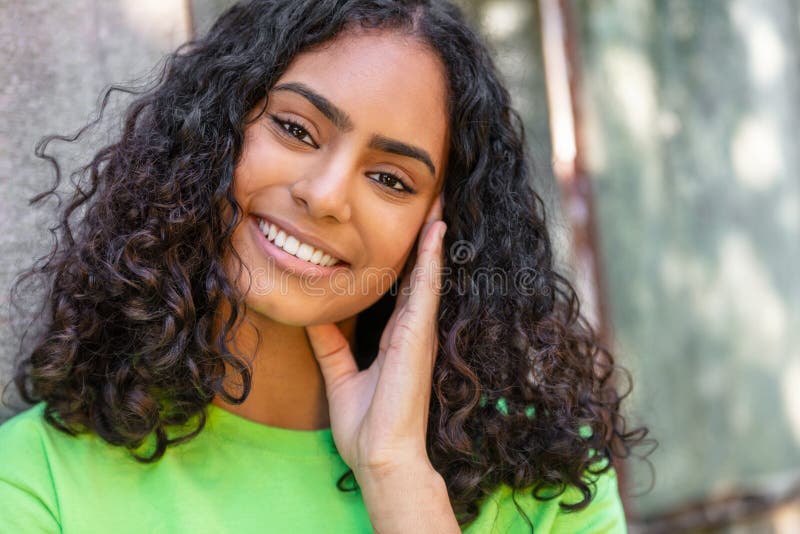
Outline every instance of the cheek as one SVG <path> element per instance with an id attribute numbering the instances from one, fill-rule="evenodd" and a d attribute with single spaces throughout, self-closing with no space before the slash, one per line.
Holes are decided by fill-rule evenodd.
<path id="1" fill-rule="evenodd" d="M 419 223 L 415 221 L 409 221 L 407 216 L 389 217 L 385 211 L 381 211 L 381 216 L 374 225 L 369 226 L 374 229 L 370 234 L 367 243 L 370 252 L 371 266 L 378 268 L 390 268 L 397 276 L 401 272 L 417 240 Z"/>
<path id="2" fill-rule="evenodd" d="M 245 197 L 250 191 L 269 184 L 272 180 L 273 174 L 280 175 L 281 173 L 271 173 L 269 169 L 285 169 L 291 162 L 285 150 L 281 150 L 279 145 L 269 138 L 270 132 L 266 131 L 265 127 L 257 123 L 248 128 L 242 154 L 235 170 L 234 191 L 238 198 Z"/>

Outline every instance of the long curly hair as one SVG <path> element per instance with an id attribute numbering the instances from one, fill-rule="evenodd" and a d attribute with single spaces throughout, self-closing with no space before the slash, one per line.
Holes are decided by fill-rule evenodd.
<path id="1" fill-rule="evenodd" d="M 430 461 L 445 480 L 458 522 L 465 527 L 477 517 L 479 501 L 503 483 L 544 500 L 560 496 L 569 485 L 579 488 L 585 499 L 563 508 L 583 509 L 592 499 L 590 474 L 600 475 L 649 433 L 645 426 L 629 432 L 620 410 L 621 396 L 611 375 L 619 367 L 580 312 L 580 303 L 569 281 L 554 271 L 554 259 L 542 198 L 533 190 L 523 125 L 482 38 L 469 26 L 457 5 L 437 0 L 257 0 L 227 9 L 205 36 L 181 46 L 166 58 L 153 84 L 137 92 L 126 112 L 120 135 L 73 175 L 79 178 L 69 201 L 59 212 L 53 249 L 18 279 L 15 288 L 31 277 L 45 280 L 48 293 L 41 309 L 44 327 L 31 350 L 20 353 L 13 381 L 25 403 L 46 402 L 45 419 L 70 436 L 92 431 L 110 444 L 127 447 L 140 462 L 157 462 L 171 446 L 192 439 L 204 429 L 209 401 L 216 395 L 235 405 L 244 401 L 250 391 L 250 366 L 227 345 L 228 334 L 241 323 L 243 296 L 227 276 L 223 258 L 237 256 L 230 239 L 242 216 L 231 190 L 235 168 L 242 153 L 247 114 L 261 101 L 295 56 L 352 28 L 396 30 L 415 37 L 437 54 L 445 66 L 448 80 L 449 156 L 444 183 L 446 238 L 445 278 L 439 313 L 439 350 L 434 371 L 427 442 Z M 396 291 L 390 291 L 358 317 L 355 350 L 359 368 L 366 368 L 376 356 L 379 337 L 395 303 Z M 93 122 L 72 136 L 51 135 L 41 139 L 35 153 L 52 164 L 56 183 L 30 201 L 33 205 L 56 195 L 63 176 L 59 163 L 46 149 L 53 140 L 74 142 Z M 226 364 L 241 375 L 244 391 L 236 398 L 223 388 Z M 503 273 L 514 280 L 504 291 L 485 273 Z M 156 438 L 151 455 L 138 455 L 135 451 L 150 437 Z M 166 431 L 196 419 L 192 431 L 175 436 Z M 225 305 L 231 312 L 218 332 L 214 316 Z M 100 105 L 100 118 L 112 92 L 133 89 L 111 86 Z"/>

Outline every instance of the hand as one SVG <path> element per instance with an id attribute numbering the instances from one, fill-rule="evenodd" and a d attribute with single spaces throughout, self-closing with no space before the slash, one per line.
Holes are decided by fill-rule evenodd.
<path id="1" fill-rule="evenodd" d="M 442 199 L 441 195 L 432 205 L 419 238 L 415 267 L 401 282 L 395 308 L 381 336 L 378 354 L 370 367 L 360 372 L 346 338 L 334 323 L 306 326 L 307 334 L 324 379 L 333 436 L 340 455 L 358 478 L 359 474 L 374 474 L 388 469 L 420 466 L 432 468 L 426 451 L 426 437 L 434 362 L 438 351 L 438 314 L 442 256 L 442 240 L 446 225 L 441 221 Z"/>

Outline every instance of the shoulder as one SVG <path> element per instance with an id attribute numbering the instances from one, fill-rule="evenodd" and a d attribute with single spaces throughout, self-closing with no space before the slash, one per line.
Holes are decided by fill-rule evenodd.
<path id="1" fill-rule="evenodd" d="M 600 475 L 587 475 L 592 493 L 592 499 L 586 507 L 577 511 L 563 510 L 559 503 L 575 504 L 583 500 L 583 495 L 577 487 L 571 486 L 560 496 L 546 501 L 535 499 L 532 495 L 532 488 L 519 489 L 515 491 L 505 485 L 500 486 L 484 501 L 477 519 L 464 532 L 469 533 L 498 533 L 521 534 L 531 532 L 530 526 L 522 516 L 520 510 L 525 514 L 537 533 L 558 533 L 627 534 L 625 514 L 619 494 L 617 474 L 613 467 Z"/>
<path id="2" fill-rule="evenodd" d="M 26 465 L 35 462 L 40 465 L 40 460 L 45 460 L 58 452 L 70 447 L 74 447 L 79 440 L 57 429 L 45 420 L 45 402 L 40 402 L 20 412 L 0 424 L 0 447 L 4 452 L 0 472 L 4 472 L 9 464 Z"/>
<path id="3" fill-rule="evenodd" d="M 26 464 L 35 458 L 45 454 L 44 438 L 48 432 L 45 427 L 46 423 L 43 416 L 45 403 L 41 402 L 11 417 L 0 425 L 0 446 L 4 452 L 0 466 L 0 473 L 4 474 L 10 469 L 20 465 L 19 462 Z"/>
<path id="4" fill-rule="evenodd" d="M 40 403 L 12 417 L 0 425 L 0 450 L 4 451 L 0 459 L 0 517 L 4 517 L 1 527 L 17 532 L 57 532 L 59 520 L 58 506 L 51 474 L 49 452 L 46 444 L 48 432 L 43 416 L 44 404 Z"/>
<path id="5" fill-rule="evenodd" d="M 11 439 L 24 439 L 24 436 L 29 436 L 35 433 L 34 429 L 46 423 L 43 418 L 45 403 L 41 402 L 16 413 L 4 421 L 0 422 L 0 439 L 6 440 Z"/>

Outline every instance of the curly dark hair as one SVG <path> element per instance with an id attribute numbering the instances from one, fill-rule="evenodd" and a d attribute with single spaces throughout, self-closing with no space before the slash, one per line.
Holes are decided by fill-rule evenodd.
<path id="1" fill-rule="evenodd" d="M 243 217 L 232 193 L 233 172 L 242 153 L 247 114 L 259 103 L 295 56 L 352 28 L 395 30 L 410 34 L 436 53 L 445 66 L 448 80 L 449 151 L 444 186 L 445 251 L 456 242 L 471 244 L 468 257 L 445 257 L 445 267 L 453 267 L 443 283 L 459 290 L 442 292 L 439 315 L 440 348 L 434 371 L 427 442 L 430 461 L 445 480 L 458 523 L 466 526 L 477 517 L 479 501 L 502 483 L 516 489 L 531 488 L 535 499 L 554 499 L 573 484 L 585 498 L 565 509 L 583 509 L 592 499 L 587 473 L 600 475 L 648 434 L 646 426 L 626 432 L 620 396 L 611 375 L 619 367 L 581 313 L 577 295 L 567 279 L 554 271 L 554 259 L 542 198 L 533 190 L 523 125 L 482 38 L 469 26 L 458 6 L 439 0 L 257 0 L 229 8 L 204 37 L 186 43 L 166 58 L 154 84 L 137 92 L 126 112 L 119 140 L 104 147 L 81 169 L 70 201 L 60 211 L 52 250 L 19 278 L 14 288 L 30 277 L 45 280 L 48 293 L 42 308 L 45 327 L 31 352 L 21 352 L 13 381 L 26 403 L 46 401 L 45 420 L 68 435 L 92 431 L 110 444 L 127 447 L 142 462 L 158 461 L 169 447 L 196 437 L 206 423 L 206 407 L 216 394 L 234 405 L 244 401 L 250 389 L 251 368 L 226 345 L 227 335 L 241 322 L 243 297 L 227 276 L 222 258 L 238 256 L 231 245 L 232 232 Z M 390 291 L 358 316 L 355 354 L 361 370 L 376 356 L 379 337 L 393 308 L 396 292 Z M 35 204 L 57 194 L 62 175 L 58 161 L 46 151 L 52 140 L 75 141 L 93 122 L 71 137 L 54 135 L 43 137 L 35 151 L 55 168 L 55 185 L 30 200 Z M 488 272 L 525 273 L 524 280 L 503 292 L 481 275 Z M 236 398 L 223 388 L 226 364 L 240 374 L 245 390 Z M 196 417 L 198 425 L 190 432 L 173 438 L 167 431 Z M 213 316 L 224 305 L 231 310 L 222 329 L 215 333 Z M 153 454 L 140 456 L 134 450 L 155 434 Z M 99 121 L 112 93 L 133 89 L 111 86 L 100 105 Z"/>

